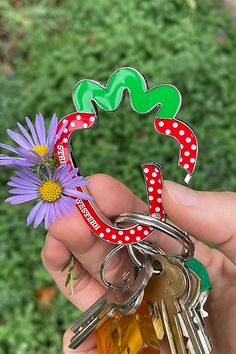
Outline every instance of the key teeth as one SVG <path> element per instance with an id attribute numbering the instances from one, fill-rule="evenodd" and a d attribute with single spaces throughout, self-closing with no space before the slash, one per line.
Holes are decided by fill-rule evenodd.
<path id="1" fill-rule="evenodd" d="M 187 351 L 188 349 L 188 354 L 195 354 L 196 352 L 194 349 L 194 348 L 190 339 L 189 338 L 186 345 Z"/>
<path id="2" fill-rule="evenodd" d="M 199 308 L 199 313 L 202 318 L 203 319 L 208 317 L 208 312 L 202 307 Z"/>

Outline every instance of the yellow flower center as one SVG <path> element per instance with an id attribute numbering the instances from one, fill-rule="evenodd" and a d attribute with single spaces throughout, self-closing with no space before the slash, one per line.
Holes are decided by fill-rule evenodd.
<path id="1" fill-rule="evenodd" d="M 38 145 L 32 148 L 32 150 L 36 152 L 42 157 L 46 154 L 48 154 L 48 147 L 44 145 Z"/>
<path id="2" fill-rule="evenodd" d="M 62 188 L 60 184 L 55 180 L 50 179 L 46 181 L 45 181 L 40 185 L 39 190 L 39 194 L 42 200 L 48 202 L 54 202 L 58 199 L 60 198 L 62 192 Z"/>

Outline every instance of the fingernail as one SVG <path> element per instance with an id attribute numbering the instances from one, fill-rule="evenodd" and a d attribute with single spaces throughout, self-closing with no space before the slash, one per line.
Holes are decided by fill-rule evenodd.
<path id="1" fill-rule="evenodd" d="M 180 204 L 184 206 L 191 206 L 196 204 L 197 203 L 198 195 L 195 191 L 191 189 L 171 181 L 165 181 L 164 184 L 171 198 L 175 203 Z"/>

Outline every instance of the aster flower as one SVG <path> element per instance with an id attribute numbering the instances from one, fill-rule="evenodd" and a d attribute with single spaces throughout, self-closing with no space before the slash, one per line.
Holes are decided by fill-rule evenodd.
<path id="1" fill-rule="evenodd" d="M 44 119 L 41 113 L 38 113 L 35 118 L 35 128 L 28 116 L 25 119 L 26 122 L 31 134 L 19 123 L 17 124 L 22 134 L 20 134 L 9 129 L 7 131 L 8 135 L 20 146 L 18 147 L 14 147 L 4 144 L 0 144 L 0 147 L 4 148 L 20 156 L 21 157 L 14 157 L 6 155 L 0 154 L 0 165 L 16 166 L 25 167 L 31 167 L 41 163 L 45 160 L 50 158 L 53 154 L 54 145 L 56 141 L 60 136 L 65 127 L 64 124 L 56 136 L 56 131 L 58 123 L 57 116 L 54 114 L 51 120 L 47 135 L 46 132 Z"/>
<path id="2" fill-rule="evenodd" d="M 70 170 L 70 165 L 61 165 L 53 174 L 46 164 L 45 167 L 46 173 L 39 177 L 38 175 L 33 173 L 29 168 L 23 168 L 16 172 L 16 176 L 12 176 L 8 185 L 14 188 L 8 191 L 9 193 L 14 195 L 5 200 L 11 204 L 19 204 L 34 200 L 38 200 L 37 204 L 33 207 L 28 216 L 27 221 L 28 225 L 34 222 L 34 228 L 37 228 L 41 222 L 45 219 L 45 228 L 47 229 L 50 223 L 55 221 L 57 219 L 61 219 L 62 214 L 69 215 L 70 213 L 75 211 L 76 198 L 86 199 L 91 201 L 92 197 L 75 189 L 76 187 L 80 187 L 88 184 L 88 181 L 84 180 L 82 176 L 76 176 L 78 172 L 78 168 Z M 75 198 L 70 198 L 70 196 L 75 197 Z"/>

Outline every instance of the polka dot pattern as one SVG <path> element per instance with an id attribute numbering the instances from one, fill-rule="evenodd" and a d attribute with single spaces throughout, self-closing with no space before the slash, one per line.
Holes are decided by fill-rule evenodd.
<path id="1" fill-rule="evenodd" d="M 77 199 L 77 208 L 87 225 L 96 236 L 108 242 L 115 244 L 130 244 L 142 241 L 152 234 L 154 231 L 153 229 L 143 225 L 137 225 L 123 229 L 116 227 L 102 220 L 95 210 L 91 201 Z M 68 115 L 58 123 L 57 132 L 61 129 L 62 125 L 66 123 L 66 125 L 59 139 L 55 145 L 55 153 L 58 162 L 58 166 L 65 163 L 71 166 L 72 164 L 70 159 L 69 144 L 70 135 L 76 130 L 89 128 L 96 123 L 96 117 L 86 113 L 79 112 Z M 163 209 L 161 197 L 163 182 L 160 167 L 154 163 L 150 163 L 142 166 L 148 193 L 149 214 L 152 215 L 159 216 L 163 221 L 165 218 L 165 213 Z M 83 186 L 76 189 L 83 192 Z M 190 142 L 193 146 L 194 141 Z"/>
<path id="2" fill-rule="evenodd" d="M 158 213 L 158 215 L 161 220 L 165 220 L 165 213 L 163 208 L 161 196 L 163 187 L 163 182 L 161 170 L 160 166 L 157 164 L 145 164 L 143 165 L 142 165 L 144 176 L 146 180 L 146 186 L 148 193 L 149 212 L 152 217 L 152 215 L 157 216 Z"/>
<path id="3" fill-rule="evenodd" d="M 71 165 L 70 159 L 69 146 L 68 147 L 70 135 L 76 130 L 87 128 L 89 128 L 95 124 L 96 120 L 95 114 L 93 117 L 94 119 L 95 120 L 91 119 L 91 113 L 87 114 L 88 113 L 82 113 L 78 114 L 78 112 L 76 112 L 68 115 L 61 120 L 58 125 L 57 130 L 57 134 L 61 128 L 64 124 L 66 124 L 60 138 L 55 145 L 54 152 L 57 157 L 58 161 L 58 165 L 60 165 L 64 163 Z"/>
<path id="4" fill-rule="evenodd" d="M 193 173 L 196 165 L 198 150 L 198 145 L 196 137 L 192 129 L 186 124 L 176 119 L 156 118 L 155 121 L 155 127 L 158 132 L 164 135 L 170 136 L 176 139 L 180 145 L 181 150 L 180 151 L 179 159 L 178 164 L 186 170 L 189 174 Z"/>

